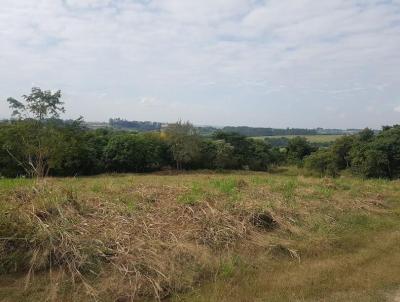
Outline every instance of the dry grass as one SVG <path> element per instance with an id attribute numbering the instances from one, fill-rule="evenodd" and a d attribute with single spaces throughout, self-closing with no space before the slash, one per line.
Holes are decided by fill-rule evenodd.
<path id="1" fill-rule="evenodd" d="M 176 297 L 176 301 L 304 301 L 329 301 L 333 302 L 342 301 L 372 301 L 376 302 L 385 301 L 394 301 L 396 292 L 400 285 L 399 269 L 400 265 L 400 233 L 395 233 L 375 235 L 367 241 L 362 246 L 347 252 L 332 253 L 332 251 L 321 254 L 316 257 L 303 257 L 300 262 L 294 261 L 289 258 L 272 259 L 267 257 L 259 258 L 257 270 L 241 271 L 228 280 L 219 280 L 202 288 L 194 293 L 184 296 Z"/>
<path id="2" fill-rule="evenodd" d="M 48 179 L 41 183 L 24 180 L 0 180 L 0 288 L 0 301 L 131 301 L 149 299 L 164 299 L 210 301 L 312 301 L 345 301 L 350 297 L 363 302 L 361 292 L 365 291 L 380 298 L 400 281 L 390 272 L 399 259 L 397 251 L 399 219 L 399 182 L 371 181 L 350 178 L 324 179 L 299 176 L 291 172 L 286 174 L 244 173 L 217 174 L 207 172 L 176 175 L 122 175 L 80 178 Z M 366 272 L 371 272 L 370 282 L 355 282 Z M 384 253 L 386 257 L 382 260 L 379 256 Z M 377 266 L 371 259 L 379 260 Z"/>

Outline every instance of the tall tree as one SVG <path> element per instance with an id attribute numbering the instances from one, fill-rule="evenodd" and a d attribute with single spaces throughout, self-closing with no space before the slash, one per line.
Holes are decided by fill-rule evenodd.
<path id="1" fill-rule="evenodd" d="M 53 93 L 49 90 L 43 91 L 37 87 L 33 87 L 30 94 L 21 96 L 25 102 L 21 102 L 11 97 L 7 99 L 10 108 L 13 110 L 12 115 L 13 117 L 24 118 L 32 118 L 41 121 L 47 118 L 58 118 L 60 114 L 65 112 L 63 105 L 64 104 L 61 100 L 61 91 L 59 90 Z"/>
<path id="2" fill-rule="evenodd" d="M 182 170 L 184 164 L 188 163 L 193 160 L 199 155 L 200 145 L 200 138 L 195 127 L 191 123 L 187 122 L 178 121 L 177 123 L 171 124 L 166 128 L 164 132 L 168 143 L 171 149 L 174 161 L 175 161 L 177 170 Z"/>
<path id="3" fill-rule="evenodd" d="M 54 119 L 59 117 L 60 113 L 65 112 L 61 98 L 61 91 L 59 90 L 54 93 L 48 90 L 44 91 L 37 87 L 33 87 L 30 94 L 22 96 L 23 102 L 17 100 L 11 97 L 7 99 L 9 106 L 12 110 L 12 117 L 17 117 L 20 121 L 14 122 L 15 132 L 15 143 L 22 147 L 22 153 L 18 154 L 13 151 L 9 144 L 4 144 L 3 147 L 13 160 L 15 160 L 29 174 L 33 176 L 42 177 L 47 174 L 49 167 L 49 162 L 51 150 L 54 149 L 54 143 L 57 139 L 57 133 L 54 122 L 48 122 L 48 119 Z"/>

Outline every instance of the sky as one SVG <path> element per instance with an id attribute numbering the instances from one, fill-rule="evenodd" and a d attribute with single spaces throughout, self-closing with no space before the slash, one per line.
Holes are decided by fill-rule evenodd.
<path id="1" fill-rule="evenodd" d="M 198 125 L 243 125 L 263 127 L 342 128 L 375 128 L 400 122 L 400 0 L 162 0 L 1 0 L 0 13 L 0 118 L 10 117 L 10 111 L 5 100 L 9 97 L 19 98 L 34 86 L 47 90 L 61 89 L 66 108 L 65 118 L 83 117 L 88 121 L 107 121 L 110 117 L 167 122 L 189 120 Z"/>

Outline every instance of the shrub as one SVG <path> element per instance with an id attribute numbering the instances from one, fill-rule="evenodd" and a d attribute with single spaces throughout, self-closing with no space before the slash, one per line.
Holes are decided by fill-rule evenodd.
<path id="1" fill-rule="evenodd" d="M 321 176 L 326 176 L 324 175 L 333 176 L 338 176 L 339 170 L 335 163 L 334 156 L 330 150 L 320 150 L 306 157 L 304 163 L 305 168 L 312 170 L 316 172 Z"/>

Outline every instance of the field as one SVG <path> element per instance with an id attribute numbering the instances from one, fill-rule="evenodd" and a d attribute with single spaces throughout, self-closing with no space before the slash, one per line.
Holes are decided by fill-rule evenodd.
<path id="1" fill-rule="evenodd" d="M 343 136 L 344 135 L 306 135 L 302 136 L 300 135 L 298 136 L 305 137 L 309 142 L 314 143 L 327 143 L 332 142 L 339 138 Z M 299 135 L 285 135 L 283 136 L 271 136 L 253 137 L 257 139 L 274 138 L 286 138 L 291 139 Z"/>
<path id="2" fill-rule="evenodd" d="M 0 301 L 151 301 L 155 300 L 180 301 L 399 301 L 400 291 L 400 181 L 366 180 L 345 176 L 335 179 L 314 177 L 294 168 L 286 168 L 272 173 L 254 172 L 215 173 L 210 171 L 176 174 L 105 175 L 96 177 L 50 178 L 39 181 L 23 179 L 0 179 Z"/>

